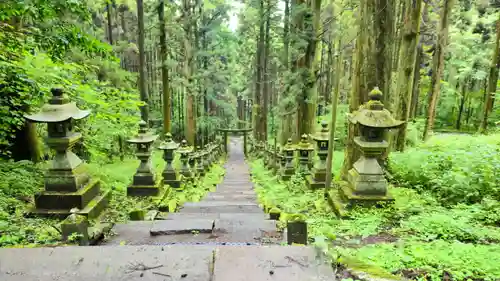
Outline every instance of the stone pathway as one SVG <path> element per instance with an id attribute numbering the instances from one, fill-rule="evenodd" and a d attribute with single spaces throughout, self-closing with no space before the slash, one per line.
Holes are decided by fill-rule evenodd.
<path id="1" fill-rule="evenodd" d="M 226 172 L 223 182 L 217 186 L 216 191 L 209 193 L 201 202 L 187 202 L 177 213 L 163 213 L 156 217 L 161 220 L 149 221 L 137 221 L 116 225 L 113 230 L 117 234 L 103 243 L 106 245 L 157 245 L 180 244 L 215 245 L 223 245 L 232 244 L 247 245 L 278 244 L 282 243 L 282 234 L 276 229 L 276 221 L 268 219 L 268 215 L 259 207 L 249 172 L 249 167 L 245 160 L 241 138 L 231 138 L 228 147 L 229 151 L 228 159 L 225 165 Z"/>
<path id="2" fill-rule="evenodd" d="M 26 249 L 0 249 L 0 281 L 65 280 L 81 281 L 96 280 L 128 280 L 237 281 L 258 281 L 273 280 L 280 281 L 335 280 L 334 272 L 329 264 L 317 259 L 315 251 L 311 247 L 297 246 L 279 246 L 283 241 L 281 233 L 277 231 L 275 221 L 268 219 L 268 215 L 263 212 L 258 205 L 249 173 L 249 168 L 244 159 L 241 139 L 231 139 L 228 160 L 225 166 L 226 170 L 224 181 L 218 186 L 216 191 L 209 194 L 202 201 L 194 203 L 186 203 L 178 213 L 167 213 L 163 220 L 147 221 L 133 221 L 126 224 L 117 224 L 113 229 L 116 235 L 109 238 L 100 246 L 88 247 L 69 247 Z"/>

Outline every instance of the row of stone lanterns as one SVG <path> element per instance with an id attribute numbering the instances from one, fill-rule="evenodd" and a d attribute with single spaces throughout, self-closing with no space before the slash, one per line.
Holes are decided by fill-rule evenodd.
<path id="1" fill-rule="evenodd" d="M 358 204 L 386 202 L 394 201 L 387 189 L 388 184 L 378 160 L 383 153 L 388 148 L 388 144 L 384 139 L 385 132 L 390 129 L 395 129 L 402 125 L 403 121 L 395 120 L 389 111 L 383 107 L 381 91 L 376 87 L 369 94 L 369 101 L 360 106 L 359 110 L 351 114 L 348 120 L 357 127 L 360 136 L 354 138 L 354 143 L 362 153 L 348 173 L 347 182 L 337 182 L 338 192 L 329 193 L 330 201 L 339 215 L 344 216 L 349 208 Z M 326 161 L 328 153 L 329 135 L 327 123 L 323 121 L 321 130 L 311 137 L 316 143 L 316 148 L 310 143 L 308 135 L 302 135 L 300 142 L 294 145 L 290 138 L 281 150 L 274 150 L 265 144 L 260 142 L 254 143 L 254 149 L 258 157 L 263 157 L 266 164 L 270 169 L 276 167 L 274 159 L 280 159 L 279 169 L 275 169 L 280 175 L 281 180 L 287 181 L 296 173 L 304 176 L 306 184 L 311 188 L 326 188 L 326 173 L 331 172 L 326 170 Z M 311 153 L 315 150 L 318 159 L 312 169 Z M 296 166 L 294 155 L 297 150 L 298 162 Z"/>
<path id="2" fill-rule="evenodd" d="M 74 102 L 70 102 L 68 98 L 61 89 L 51 89 L 52 96 L 48 103 L 43 105 L 40 112 L 32 115 L 25 115 L 26 119 L 32 122 L 47 123 L 48 127 L 47 145 L 56 152 L 51 165 L 45 176 L 44 190 L 35 195 L 35 205 L 28 215 L 64 218 L 72 214 L 93 218 L 98 217 L 101 212 L 107 205 L 111 195 L 110 191 L 101 192 L 99 180 L 90 178 L 81 159 L 72 152 L 72 148 L 82 137 L 80 133 L 73 131 L 73 121 L 88 117 L 91 111 L 79 109 Z M 136 145 L 136 156 L 141 161 L 134 175 L 132 183 L 127 189 L 127 196 L 160 196 L 165 184 L 173 188 L 180 188 L 181 182 L 193 181 L 194 177 L 205 175 L 208 170 L 222 152 L 222 147 L 220 141 L 215 141 L 194 152 L 184 139 L 180 146 L 172 140 L 172 136 L 169 132 L 160 147 L 164 152 L 163 158 L 166 163 L 162 181 L 157 181 L 151 167 L 151 147 L 158 137 L 150 133 L 146 122 L 142 121 L 139 124 L 139 133 L 133 138 L 128 140 L 128 143 Z M 177 149 L 183 167 L 178 171 L 173 165 L 174 153 Z"/>
<path id="3" fill-rule="evenodd" d="M 127 141 L 137 145 L 136 155 L 141 162 L 134 177 L 132 185 L 127 188 L 127 195 L 132 196 L 158 196 L 161 192 L 164 185 L 167 185 L 173 188 L 180 188 L 182 182 L 194 182 L 195 178 L 204 176 L 217 158 L 221 152 L 220 145 L 212 143 L 207 145 L 202 149 L 200 147 L 195 151 L 192 146 L 189 146 L 187 141 L 183 140 L 180 145 L 173 141 L 171 133 L 165 134 L 165 140 L 158 148 L 163 151 L 163 158 L 165 162 L 165 167 L 162 173 L 163 181 L 157 182 L 150 165 L 151 159 L 151 146 L 158 136 L 153 135 L 147 131 L 147 123 L 142 120 L 139 124 L 139 134 L 134 138 Z M 175 152 L 179 153 L 181 166 L 179 170 L 174 167 Z"/>

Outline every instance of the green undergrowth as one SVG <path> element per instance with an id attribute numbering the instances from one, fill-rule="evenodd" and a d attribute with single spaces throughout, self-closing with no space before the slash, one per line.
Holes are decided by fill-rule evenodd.
<path id="1" fill-rule="evenodd" d="M 500 211 L 498 202 L 491 199 L 485 199 L 479 203 L 471 204 L 444 204 L 434 190 L 402 187 L 389 187 L 396 203 L 380 208 L 355 208 L 350 211 L 350 219 L 342 220 L 337 218 L 324 197 L 322 190 L 313 191 L 308 189 L 301 178 L 293 177 L 288 183 L 280 182 L 263 164 L 262 160 L 255 160 L 251 162 L 252 173 L 260 203 L 265 206 L 278 208 L 285 214 L 284 221 L 288 214 L 300 213 L 307 217 L 309 237 L 317 250 L 328 257 L 352 268 L 368 271 L 377 276 L 382 277 L 392 274 L 420 280 L 496 280 L 500 278 L 499 264 L 500 260 L 499 244 L 500 232 L 498 221 Z"/>
<path id="2" fill-rule="evenodd" d="M 43 189 L 43 177 L 49 162 L 35 164 L 29 161 L 12 162 L 0 161 L 0 206 L 0 247 L 33 247 L 60 243 L 60 220 L 35 218 L 25 218 L 24 214 L 29 207 L 33 205 L 34 194 Z M 86 165 L 90 176 L 101 179 L 101 190 L 112 190 L 112 195 L 109 206 L 99 220 L 111 222 L 126 222 L 130 211 L 139 209 L 150 210 L 158 209 L 160 207 L 174 209 L 186 202 L 199 201 L 223 179 L 224 170 L 220 163 L 214 164 L 209 172 L 203 178 L 196 181 L 196 185 L 191 183 L 185 184 L 177 191 L 172 191 L 160 202 L 156 202 L 152 198 L 126 197 L 126 188 L 132 181 L 133 176 L 139 164 L 139 160 L 131 158 L 126 158 L 123 160 L 108 164 L 96 163 L 90 163 Z M 164 162 L 160 151 L 153 151 L 152 166 L 159 181 L 164 167 Z M 179 166 L 179 161 L 175 160 L 174 165 Z"/>
<path id="3" fill-rule="evenodd" d="M 433 192 L 441 201 L 445 205 L 453 205 L 459 203 L 478 203 L 487 197 L 500 199 L 500 150 L 500 133 L 485 136 L 467 135 L 442 135 L 433 137 L 427 142 L 401 153 L 392 153 L 389 158 L 389 164 L 392 180 L 401 186 Z"/>

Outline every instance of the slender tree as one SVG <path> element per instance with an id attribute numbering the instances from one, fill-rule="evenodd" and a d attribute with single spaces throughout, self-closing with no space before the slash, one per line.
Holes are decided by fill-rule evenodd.
<path id="1" fill-rule="evenodd" d="M 443 0 L 443 7 L 441 8 L 440 23 L 437 41 L 433 59 L 431 82 L 425 128 L 422 139 L 427 140 L 433 129 L 435 119 L 437 103 L 439 96 L 442 76 L 444 68 L 444 56 L 448 39 L 448 34 L 449 18 L 453 8 L 454 0 Z"/>
<path id="2" fill-rule="evenodd" d="M 487 129 L 489 116 L 493 109 L 493 108 L 499 75 L 500 63 L 500 13 L 496 25 L 496 41 L 492 59 L 488 81 L 488 85 L 484 107 L 483 116 L 480 127 L 480 132 L 484 133 Z"/>
<path id="3" fill-rule="evenodd" d="M 143 0 L 137 0 L 138 27 L 139 66 L 139 87 L 141 99 L 144 104 L 141 108 L 141 119 L 147 122 L 149 121 L 148 111 L 149 99 L 146 86 L 147 81 L 146 80 L 146 75 L 145 70 L 146 66 L 145 50 L 144 24 L 144 5 Z"/>
<path id="4" fill-rule="evenodd" d="M 165 5 L 164 0 L 160 0 L 158 8 L 158 14 L 160 26 L 160 40 L 161 52 L 161 56 L 162 86 L 163 108 L 163 122 L 164 134 L 171 132 L 171 101 L 169 80 L 169 76 L 167 62 L 168 57 L 167 42 L 166 26 L 165 15 Z"/>

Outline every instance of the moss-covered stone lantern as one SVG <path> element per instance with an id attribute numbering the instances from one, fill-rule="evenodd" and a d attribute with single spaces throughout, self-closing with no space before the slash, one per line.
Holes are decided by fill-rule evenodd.
<path id="1" fill-rule="evenodd" d="M 296 149 L 298 150 L 299 154 L 299 171 L 301 174 L 305 174 L 308 172 L 309 168 L 309 164 L 310 154 L 314 149 L 313 145 L 308 141 L 308 137 L 306 133 L 301 136 L 301 141 L 297 144 Z"/>
<path id="2" fill-rule="evenodd" d="M 381 101 L 382 97 L 382 92 L 376 87 L 369 93 L 369 101 L 360 107 L 359 110 L 353 113 L 349 117 L 349 121 L 358 126 L 360 136 L 354 138 L 354 142 L 362 154 L 359 159 L 353 164 L 353 168 L 348 172 L 348 183 L 340 185 L 339 195 L 341 202 L 337 202 L 335 206 L 340 215 L 343 215 L 344 209 L 356 204 L 374 203 L 384 201 L 394 201 L 387 189 L 388 183 L 384 176 L 383 168 L 379 165 L 378 159 L 388 147 L 388 143 L 384 139 L 386 130 L 400 127 L 405 121 L 395 120 L 389 111 L 385 109 Z"/>
<path id="3" fill-rule="evenodd" d="M 317 143 L 317 155 L 319 159 L 316 162 L 310 174 L 307 178 L 307 184 L 309 188 L 324 188 L 326 179 L 326 161 L 328 153 L 329 139 L 328 123 L 324 120 L 321 124 L 321 130 L 312 136 L 313 140 Z"/>
<path id="4" fill-rule="evenodd" d="M 184 139 L 181 143 L 180 147 L 179 147 L 178 151 L 180 155 L 181 164 L 182 164 L 180 173 L 182 176 L 182 181 L 188 181 L 193 180 L 193 174 L 190 165 L 189 161 L 189 157 L 193 150 L 193 148 L 189 146 L 188 145 L 187 141 Z"/>
<path id="5" fill-rule="evenodd" d="M 127 196 L 155 196 L 160 193 L 161 185 L 157 184 L 156 181 L 155 176 L 151 168 L 151 147 L 153 143 L 158 137 L 158 135 L 154 135 L 150 132 L 148 132 L 148 125 L 143 119 L 139 123 L 139 128 L 138 135 L 131 139 L 127 140 L 128 144 L 136 144 L 136 155 L 140 162 L 140 163 L 133 178 L 133 182 L 127 189 Z"/>
<path id="6" fill-rule="evenodd" d="M 82 137 L 80 133 L 72 131 L 73 126 L 72 122 L 86 117 L 90 114 L 90 110 L 80 110 L 74 102 L 70 102 L 68 97 L 64 94 L 62 89 L 52 89 L 52 96 L 48 103 L 43 105 L 39 113 L 24 116 L 30 122 L 47 123 L 48 135 L 45 140 L 47 145 L 56 152 L 50 167 L 45 175 L 44 191 L 35 195 L 35 207 L 28 215 L 63 218 L 71 214 L 72 209 L 77 208 L 76 214 L 92 218 L 97 217 L 106 206 L 110 196 L 110 192 L 101 193 L 99 180 L 91 180 L 85 170 L 85 166 L 81 159 L 71 151 L 74 146 Z"/>
<path id="7" fill-rule="evenodd" d="M 294 154 L 296 149 L 294 143 L 293 145 L 292 140 L 290 137 L 283 149 L 284 156 L 285 160 L 285 163 L 284 168 L 281 175 L 281 179 L 285 181 L 289 180 L 294 173 L 295 173 L 294 160 Z"/>
<path id="8" fill-rule="evenodd" d="M 163 158 L 166 162 L 165 167 L 162 174 L 163 178 L 163 184 L 168 185 L 173 188 L 180 188 L 180 182 L 178 174 L 173 165 L 173 162 L 175 157 L 174 152 L 179 148 L 179 144 L 174 141 L 172 137 L 171 133 L 167 133 L 165 137 L 165 141 L 160 145 L 159 149 L 164 151 Z"/>

